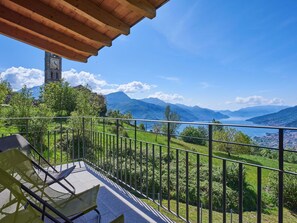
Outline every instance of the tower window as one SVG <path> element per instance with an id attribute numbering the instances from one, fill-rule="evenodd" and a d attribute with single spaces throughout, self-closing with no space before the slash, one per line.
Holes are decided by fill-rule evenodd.
<path id="1" fill-rule="evenodd" d="M 59 75 L 57 71 L 56 76 L 56 80 L 59 80 Z"/>
<path id="2" fill-rule="evenodd" d="M 51 79 L 55 78 L 54 77 L 53 72 L 51 72 Z"/>

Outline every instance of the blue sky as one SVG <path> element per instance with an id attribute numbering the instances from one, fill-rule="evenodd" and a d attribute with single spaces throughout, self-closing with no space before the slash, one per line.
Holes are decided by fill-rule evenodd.
<path id="1" fill-rule="evenodd" d="M 235 109 L 255 105 L 274 104 L 297 105 L 296 85 L 297 81 L 297 2 L 290 0 L 231 0 L 227 1 L 217 0 L 172 0 L 158 10 L 156 19 L 151 20 L 145 19 L 132 28 L 130 36 L 122 36 L 115 40 L 112 47 L 102 49 L 97 57 L 91 57 L 86 64 L 63 59 L 63 77 L 73 85 L 88 83 L 95 91 L 105 93 L 121 90 L 127 93 L 131 98 L 157 97 L 166 101 L 194 105 L 216 109 Z M 0 35 L 0 70 L 2 79 L 9 79 L 16 90 L 25 82 L 28 86 L 39 85 L 43 80 L 44 58 L 44 52 L 38 49 L 6 37 Z"/>

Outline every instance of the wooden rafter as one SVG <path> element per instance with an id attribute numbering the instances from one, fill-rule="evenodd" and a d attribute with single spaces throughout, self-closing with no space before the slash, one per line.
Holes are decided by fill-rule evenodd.
<path id="1" fill-rule="evenodd" d="M 94 22 L 99 24 L 99 25 L 108 27 L 108 29 L 127 35 L 130 33 L 130 27 L 119 19 L 107 12 L 91 1 L 88 2 L 88 4 L 84 4 L 87 2 L 84 0 L 49 0 L 50 1 L 55 2 L 59 5 L 69 8 L 81 14 L 90 20 Z"/>
<path id="2" fill-rule="evenodd" d="M 156 9 L 151 3 L 146 0 L 117 0 L 118 2 L 126 7 L 132 9 L 130 10 L 134 11 L 151 19 L 155 17 L 156 15 Z"/>
<path id="3" fill-rule="evenodd" d="M 24 42 L 42 49 L 62 56 L 69 59 L 81 62 L 86 62 L 86 56 L 84 55 L 79 54 L 78 52 L 74 52 L 66 48 L 55 43 L 48 41 L 50 40 L 39 38 L 41 37 L 27 32 L 13 23 L 7 21 L 1 18 L 0 19 L 0 33 L 4 34 L 5 35 Z"/>
<path id="4" fill-rule="evenodd" d="M 35 0 L 10 0 L 18 5 L 14 7 L 20 6 L 29 10 L 36 14 L 40 15 L 43 18 L 55 23 L 55 25 L 66 28 L 81 36 L 82 37 L 87 38 L 92 41 L 99 43 L 106 46 L 111 46 L 112 42 L 112 40 L 104 34 L 97 32 L 84 24 L 76 20 L 75 20 L 61 12 L 57 10 L 50 7 L 42 2 Z"/>
<path id="5" fill-rule="evenodd" d="M 95 55 L 97 55 L 97 49 L 91 46 L 87 45 L 72 38 L 66 35 L 55 30 L 53 30 L 31 19 L 21 15 L 1 5 L 0 6 L 0 12 L 2 19 L 3 19 L 22 27 L 25 28 L 28 33 L 37 34 L 43 35 L 46 39 L 46 37 L 50 38 L 57 43 L 62 45 L 67 48 L 69 48 L 75 51 L 79 51 L 84 52 L 88 54 Z"/>
<path id="6" fill-rule="evenodd" d="M 86 62 L 89 57 L 93 55 L 97 55 L 99 50 L 103 47 L 112 45 L 113 40 L 122 34 L 126 35 L 130 33 L 130 28 L 140 21 L 143 17 L 152 18 L 156 17 L 156 9 L 169 0 L 0 0 L 0 33 L 7 36 L 21 41 L 69 59 L 82 62 Z"/>

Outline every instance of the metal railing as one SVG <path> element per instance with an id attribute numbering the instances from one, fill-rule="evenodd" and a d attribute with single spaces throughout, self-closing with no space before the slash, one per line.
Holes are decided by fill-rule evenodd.
<path id="1" fill-rule="evenodd" d="M 276 179 L 277 188 L 275 205 L 279 210 L 275 221 L 281 223 L 285 220 L 284 212 L 285 201 L 284 196 L 284 176 L 297 177 L 297 164 L 290 164 L 284 161 L 284 153 L 296 154 L 296 150 L 286 149 L 285 136 L 288 131 L 295 132 L 297 128 L 239 125 L 231 125 L 211 123 L 163 121 L 155 120 L 103 118 L 85 117 L 71 118 L 67 117 L 55 117 L 51 118 L 0 119 L 2 125 L 0 134 L 4 135 L 8 134 L 21 133 L 54 165 L 58 165 L 83 160 L 104 173 L 120 185 L 147 199 L 170 212 L 186 222 L 201 222 L 205 219 L 209 222 L 244 222 L 245 211 L 254 211 L 256 215 L 256 222 L 261 223 L 265 203 L 262 196 L 266 191 L 268 184 L 265 180 L 272 178 Z M 247 143 L 239 140 L 227 141 L 222 137 L 218 137 L 218 132 L 225 128 L 245 129 L 260 129 L 274 131 L 274 137 L 277 143 L 276 147 L 261 145 L 251 141 Z M 206 128 L 206 136 L 192 137 L 206 142 L 202 146 L 183 142 L 179 133 L 170 130 L 173 125 L 183 125 Z M 253 151 L 269 150 L 277 152 L 275 160 L 267 158 L 268 162 L 264 164 L 256 161 L 260 155 L 254 156 Z M 223 152 L 221 148 L 236 148 L 236 155 Z M 163 131 L 153 131 L 155 125 L 161 126 Z M 246 199 L 255 205 L 246 205 Z M 140 128 L 140 124 L 145 124 L 146 128 Z M 247 154 L 245 148 L 250 148 Z M 39 128 L 43 128 L 41 133 Z M 287 164 L 291 168 L 286 168 Z"/>

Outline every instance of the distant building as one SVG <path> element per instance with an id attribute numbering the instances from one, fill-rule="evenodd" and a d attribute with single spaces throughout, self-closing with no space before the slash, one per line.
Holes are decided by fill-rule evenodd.
<path id="1" fill-rule="evenodd" d="M 62 78 L 62 59 L 60 56 L 47 52 L 45 52 L 45 84 L 51 82 L 56 81 L 60 81 Z"/>

